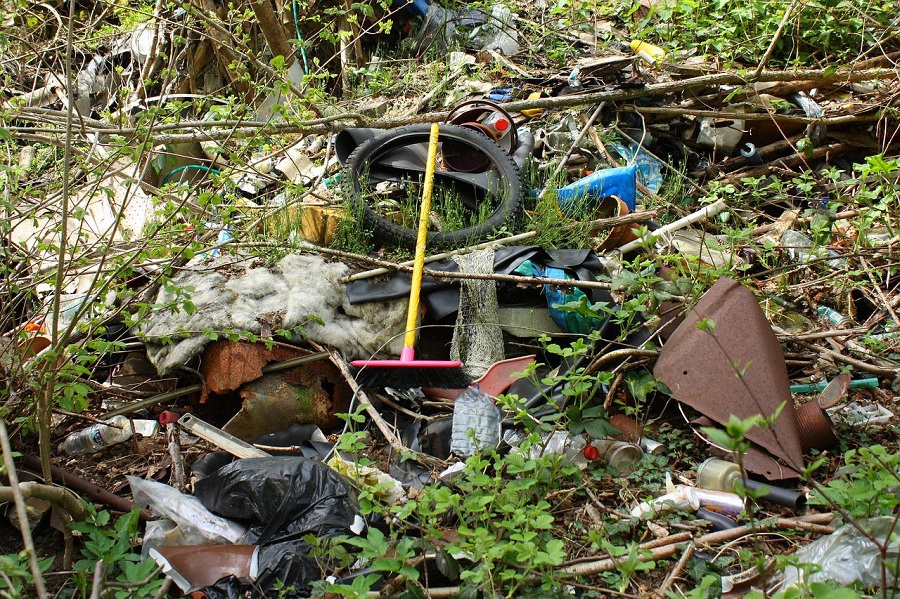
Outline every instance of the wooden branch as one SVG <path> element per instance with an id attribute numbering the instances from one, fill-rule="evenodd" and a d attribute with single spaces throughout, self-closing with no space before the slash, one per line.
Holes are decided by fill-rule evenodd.
<path id="1" fill-rule="evenodd" d="M 291 65 L 295 59 L 293 49 L 288 40 L 283 28 L 277 18 L 269 0 L 250 0 L 250 4 L 265 39 L 274 56 L 283 56 L 285 60 L 284 65 L 286 67 Z"/>
<path id="2" fill-rule="evenodd" d="M 807 530 L 811 527 L 818 527 L 817 530 L 822 532 L 826 531 L 833 532 L 833 527 L 823 527 L 816 523 L 796 519 L 772 518 L 754 524 L 750 524 L 726 530 L 706 534 L 696 538 L 693 542 L 696 546 L 705 545 L 711 546 L 734 540 L 747 535 L 766 531 L 784 529 L 796 529 Z M 608 558 L 562 568 L 558 573 L 562 575 L 585 576 L 597 574 L 615 569 L 619 564 L 631 559 L 628 555 L 614 558 Z M 679 543 L 671 543 L 650 549 L 649 554 L 639 556 L 638 560 L 642 562 L 662 560 L 673 556 L 678 551 Z M 833 518 L 830 513 L 826 517 Z"/>
<path id="3" fill-rule="evenodd" d="M 787 169 L 794 168 L 800 165 L 820 160 L 829 156 L 838 155 L 850 151 L 852 146 L 842 143 L 833 143 L 815 148 L 808 156 L 800 151 L 781 159 L 763 165 L 732 173 L 721 180 L 727 182 L 736 182 L 743 178 L 754 178 L 766 176 L 779 169 Z"/>
<path id="4" fill-rule="evenodd" d="M 28 558 L 36 594 L 39 599 L 46 599 L 48 596 L 38 561 L 36 551 L 28 524 L 25 502 L 17 475 L 17 471 L 13 460 L 11 447 L 4 418 L 0 418 L 0 447 L 10 486 L 10 492 L 21 527 L 21 535 L 24 547 L 28 554 Z"/>
<path id="5" fill-rule="evenodd" d="M 570 279 L 557 279 L 494 274 L 462 273 L 458 272 L 426 270 L 422 274 L 438 279 L 461 280 L 487 280 L 535 286 L 546 285 L 551 285 L 564 288 L 588 288 L 607 289 L 611 287 L 610 283 L 601 281 L 585 281 Z M 400 271 L 411 272 L 412 267 L 374 258 L 368 256 L 350 253 L 318 246 L 310 245 L 302 247 L 306 250 L 326 255 L 368 263 Z"/>

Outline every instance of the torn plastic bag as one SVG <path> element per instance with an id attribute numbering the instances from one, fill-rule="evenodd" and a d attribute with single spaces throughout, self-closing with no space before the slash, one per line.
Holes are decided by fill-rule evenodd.
<path id="1" fill-rule="evenodd" d="M 577 288 L 564 288 L 544 284 L 543 288 L 551 318 L 561 329 L 570 333 L 587 334 L 596 329 L 604 326 L 605 320 L 590 317 L 574 311 L 559 308 L 571 302 L 578 302 L 583 298 L 587 299 L 587 295 L 581 290 Z M 554 279 L 572 279 L 564 269 L 547 266 L 542 266 L 535 264 L 529 260 L 522 263 L 514 272 L 519 275 L 533 277 L 544 277 Z"/>
<path id="2" fill-rule="evenodd" d="M 822 537 L 798 550 L 793 557 L 800 564 L 814 564 L 820 567 L 819 571 L 808 575 L 792 566 L 786 567 L 784 573 L 784 589 L 805 579 L 806 583 L 831 580 L 842 586 L 848 586 L 858 580 L 868 587 L 878 587 L 882 585 L 881 572 L 881 556 L 878 546 L 867 538 L 853 526 L 845 524 L 829 535 Z M 887 584 L 895 589 L 898 581 L 897 574 L 891 572 L 891 564 L 896 564 L 900 553 L 900 537 L 896 528 L 896 518 L 891 516 L 883 516 L 860 521 L 856 523 L 880 542 L 887 542 L 886 564 L 887 568 Z"/>
<path id="3" fill-rule="evenodd" d="M 308 590 L 308 583 L 322 576 L 318 561 L 309 556 L 310 546 L 302 538 L 310 533 L 320 539 L 357 533 L 362 530 L 362 520 L 359 514 L 357 494 L 348 481 L 322 463 L 298 456 L 241 459 L 225 466 L 195 484 L 195 496 L 211 511 L 222 516 L 248 522 L 249 530 L 242 542 L 259 544 L 259 574 L 251 587 L 233 578 L 225 579 L 214 586 L 221 593 L 233 592 L 236 585 L 244 592 L 258 587 L 268 594 L 280 582 L 295 589 L 298 597 Z M 233 596 L 227 593 L 209 596 Z"/>
<path id="4" fill-rule="evenodd" d="M 133 476 L 126 476 L 130 485 L 135 505 L 150 508 L 157 514 L 163 516 L 161 520 L 148 522 L 142 550 L 145 559 L 149 554 L 150 549 L 160 546 L 178 545 L 228 544 L 235 543 L 247 533 L 247 529 L 242 525 L 211 513 L 197 498 L 180 492 L 176 489 L 166 484 Z"/>
<path id="5" fill-rule="evenodd" d="M 282 431 L 263 435 L 254 440 L 253 444 L 263 449 L 267 447 L 273 447 L 284 448 L 277 452 L 280 455 L 294 456 L 299 455 L 320 461 L 326 458 L 332 453 L 333 444 L 329 443 L 318 426 L 311 424 L 295 424 Z M 197 459 L 191 466 L 191 474 L 197 479 L 205 478 L 223 466 L 234 461 L 234 456 L 226 451 L 218 451 L 209 453 Z"/>

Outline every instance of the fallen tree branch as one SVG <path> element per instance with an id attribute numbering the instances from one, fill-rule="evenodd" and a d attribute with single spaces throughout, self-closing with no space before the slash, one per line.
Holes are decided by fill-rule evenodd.
<path id="1" fill-rule="evenodd" d="M 794 519 L 780 518 L 770 518 L 759 522 L 721 531 L 709 533 L 696 538 L 693 542 L 696 546 L 707 545 L 714 545 L 736 539 L 753 533 L 773 530 L 796 529 L 809 531 L 812 526 L 817 531 L 827 535 L 834 530 L 830 527 L 824 527 L 816 523 Z M 593 575 L 613 570 L 620 564 L 633 558 L 627 555 L 566 567 L 559 571 L 560 575 L 583 576 Z M 650 549 L 648 554 L 641 555 L 637 559 L 642 562 L 662 560 L 671 557 L 678 551 L 679 543 L 672 543 Z M 830 514 L 826 514 L 829 520 L 834 517 Z"/>
<path id="2" fill-rule="evenodd" d="M 2 448 L 3 459 L 10 485 L 10 492 L 15 505 L 17 516 L 21 525 L 20 529 L 24 547 L 28 555 L 29 567 L 32 573 L 36 595 L 40 599 L 46 599 L 48 596 L 38 561 L 36 552 L 28 522 L 25 501 L 21 489 L 12 455 L 12 449 L 10 444 L 6 426 L 5 419 L 0 418 L 0 448 Z"/>

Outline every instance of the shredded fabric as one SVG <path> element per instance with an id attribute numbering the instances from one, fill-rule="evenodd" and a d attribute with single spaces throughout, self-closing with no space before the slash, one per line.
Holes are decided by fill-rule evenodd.
<path id="1" fill-rule="evenodd" d="M 348 359 L 367 359 L 377 355 L 398 355 L 402 348 L 407 302 L 403 299 L 351 306 L 338 279 L 348 274 L 348 267 L 340 263 L 327 263 L 318 255 L 290 254 L 272 267 L 253 267 L 230 264 L 225 268 L 185 271 L 173 277 L 172 284 L 163 286 L 155 302 L 161 306 L 179 306 L 178 310 L 158 310 L 136 328 L 146 342 L 148 357 L 162 376 L 202 352 L 214 333 L 245 330 L 260 336 L 264 327 L 273 331 L 303 326 L 305 333 L 295 335 L 293 341 L 298 342 L 305 338 L 337 349 Z M 197 308 L 189 314 L 182 308 L 185 298 Z M 324 324 L 315 323 L 312 318 L 320 319 Z"/>

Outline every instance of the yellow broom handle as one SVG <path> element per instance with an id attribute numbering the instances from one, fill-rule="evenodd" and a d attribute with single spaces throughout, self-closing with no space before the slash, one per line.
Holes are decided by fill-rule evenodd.
<path id="1" fill-rule="evenodd" d="M 421 286 L 425 260 L 426 241 L 432 192 L 438 144 L 439 128 L 438 123 L 433 123 L 431 127 L 420 211 L 409 302 L 404 347 L 411 347 L 415 346 L 417 320 Z"/>

